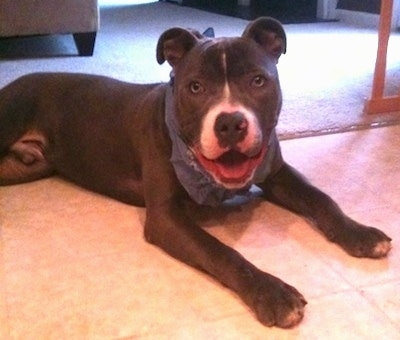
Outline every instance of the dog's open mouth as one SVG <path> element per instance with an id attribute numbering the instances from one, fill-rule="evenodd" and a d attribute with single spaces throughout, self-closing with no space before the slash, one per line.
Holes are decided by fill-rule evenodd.
<path id="1" fill-rule="evenodd" d="M 267 151 L 267 147 L 264 147 L 259 153 L 254 156 L 250 157 L 236 150 L 230 150 L 213 160 L 207 158 L 200 152 L 196 154 L 198 160 L 205 170 L 211 174 L 218 182 L 229 187 L 235 187 L 239 188 L 245 186 L 250 181 L 253 176 L 255 171 L 262 161 Z"/>

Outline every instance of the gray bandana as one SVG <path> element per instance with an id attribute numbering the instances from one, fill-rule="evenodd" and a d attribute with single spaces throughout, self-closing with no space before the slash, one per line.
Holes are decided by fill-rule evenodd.
<path id="1" fill-rule="evenodd" d="M 202 205 L 217 206 L 225 200 L 232 198 L 236 195 L 244 195 L 248 194 L 251 184 L 244 188 L 240 189 L 227 189 L 216 183 L 213 179 L 202 167 L 198 162 L 192 152 L 180 137 L 179 129 L 175 114 L 174 107 L 172 86 L 168 86 L 166 93 L 166 109 L 165 120 L 172 143 L 172 154 L 170 159 L 176 174 L 181 184 L 195 202 Z M 265 179 L 271 171 L 272 161 L 273 161 L 277 143 L 273 143 L 274 138 L 276 139 L 275 130 L 271 135 L 267 155 L 257 169 L 253 179 L 253 183 L 259 183 L 265 180 Z"/>

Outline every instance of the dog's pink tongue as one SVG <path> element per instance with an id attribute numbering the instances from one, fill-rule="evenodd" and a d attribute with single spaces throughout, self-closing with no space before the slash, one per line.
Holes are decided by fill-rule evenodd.
<path id="1" fill-rule="evenodd" d="M 250 174 L 252 170 L 252 163 L 250 159 L 246 156 L 238 152 L 234 151 L 229 151 L 217 159 L 215 163 L 216 171 L 219 177 L 227 181 L 238 181 L 246 179 Z"/>
<path id="2" fill-rule="evenodd" d="M 249 166 L 246 164 L 244 164 L 240 166 L 231 167 L 229 168 L 218 165 L 217 166 L 217 170 L 219 177 L 225 181 L 230 182 L 238 182 L 243 180 L 249 177 Z"/>

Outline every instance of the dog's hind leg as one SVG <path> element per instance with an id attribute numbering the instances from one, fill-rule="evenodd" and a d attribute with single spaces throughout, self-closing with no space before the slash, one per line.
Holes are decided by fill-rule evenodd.
<path id="1" fill-rule="evenodd" d="M 0 185 L 9 185 L 27 182 L 50 176 L 54 171 L 45 157 L 44 153 L 47 143 L 46 139 L 41 134 L 34 131 L 30 131 L 24 135 L 13 144 L 0 156 Z"/>

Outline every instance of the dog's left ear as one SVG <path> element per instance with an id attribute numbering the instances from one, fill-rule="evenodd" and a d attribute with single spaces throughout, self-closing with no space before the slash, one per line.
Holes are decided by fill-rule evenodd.
<path id="1" fill-rule="evenodd" d="M 157 48 L 157 60 L 159 64 L 163 64 L 166 60 L 174 68 L 178 65 L 179 61 L 183 58 L 186 53 L 195 46 L 202 36 L 196 31 L 192 30 L 188 30 L 181 28 L 171 28 L 163 33 L 160 37 L 158 41 Z"/>
<path id="2" fill-rule="evenodd" d="M 286 35 L 283 27 L 281 23 L 273 18 L 267 17 L 261 17 L 254 21 L 249 23 L 245 29 L 242 35 L 243 38 L 251 39 L 258 43 L 266 52 L 270 56 L 275 59 L 276 63 L 281 55 L 286 53 Z"/>

